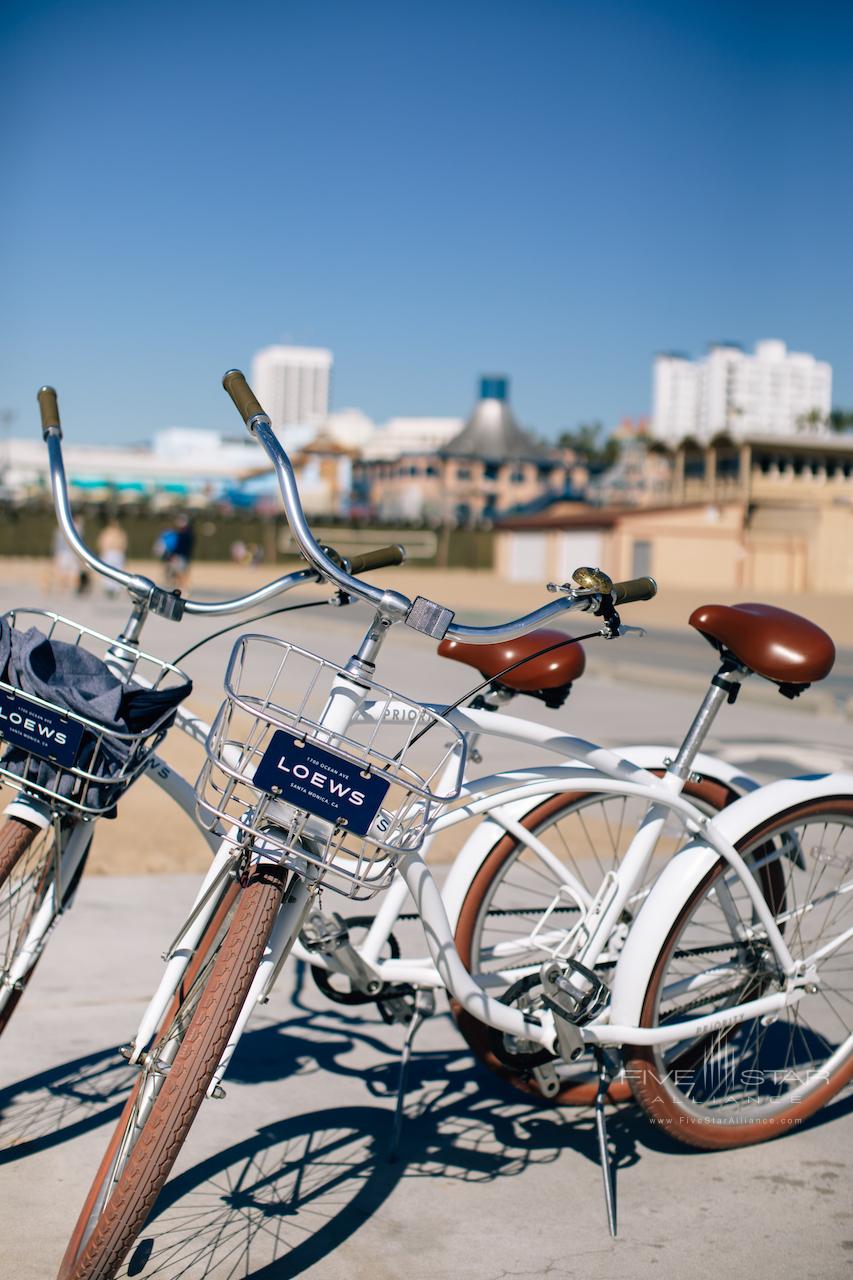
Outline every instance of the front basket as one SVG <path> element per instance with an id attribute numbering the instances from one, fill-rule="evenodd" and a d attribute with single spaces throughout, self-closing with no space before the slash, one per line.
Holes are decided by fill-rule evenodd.
<path id="1" fill-rule="evenodd" d="M 111 678 L 123 686 L 122 699 L 163 695 L 168 708 L 146 719 L 145 726 L 126 731 L 72 708 L 87 705 L 70 697 L 64 703 L 54 697 L 37 696 L 29 686 L 0 679 L 0 779 L 14 789 L 46 800 L 52 807 L 87 819 L 111 813 L 121 795 L 145 768 L 149 758 L 174 719 L 175 707 L 191 684 L 179 667 L 158 659 L 125 642 L 119 642 L 50 611 L 32 609 L 14 609 L 3 615 L 7 642 L 12 629 L 34 628 L 48 644 L 85 651 L 89 671 L 99 661 Z"/>
<path id="2" fill-rule="evenodd" d="M 224 825 L 235 844 L 253 843 L 354 899 L 372 896 L 389 882 L 399 853 L 419 848 L 430 820 L 459 794 L 465 763 L 465 739 L 459 730 L 434 709 L 409 700 L 369 680 L 354 677 L 330 661 L 274 637 L 243 635 L 233 650 L 225 681 L 226 696 L 208 737 L 206 762 L 197 784 L 199 813 L 208 827 Z M 356 712 L 344 732 L 332 732 L 328 727 L 327 710 L 332 696 L 348 699 Z"/>

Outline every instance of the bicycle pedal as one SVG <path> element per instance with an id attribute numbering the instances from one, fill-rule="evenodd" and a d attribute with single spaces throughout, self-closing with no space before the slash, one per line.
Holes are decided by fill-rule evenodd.
<path id="1" fill-rule="evenodd" d="M 348 922 L 337 913 L 326 916 L 316 910 L 309 915 L 300 933 L 300 938 L 307 950 L 328 957 L 325 969 L 330 973 L 339 973 L 350 980 L 353 996 L 365 996 L 372 999 L 381 991 L 382 985 L 373 968 L 364 962 L 358 950 L 350 941 L 350 926 L 364 925 L 365 921 L 357 917 Z M 337 993 L 319 975 L 325 967 L 311 966 L 314 977 L 328 998 L 345 1003 L 349 1002 L 347 994 Z"/>
<path id="2" fill-rule="evenodd" d="M 397 995 L 392 987 L 382 998 L 376 1001 L 376 1006 L 384 1022 L 388 1025 L 392 1025 L 396 1023 L 407 1025 L 411 1022 L 415 1012 L 415 1005 L 412 993 L 408 991 Z"/>
<path id="3" fill-rule="evenodd" d="M 349 931 L 347 925 L 337 912 L 328 917 L 316 910 L 309 915 L 302 927 L 300 938 L 307 950 L 316 951 L 322 954 L 329 954 L 341 948 L 349 941 Z"/>
<path id="4" fill-rule="evenodd" d="M 549 961 L 541 965 L 540 974 L 545 1002 L 552 1011 L 562 1019 L 577 1027 L 583 1026 L 599 1014 L 606 1006 L 610 997 L 609 988 L 594 972 L 573 958 L 559 962 Z"/>

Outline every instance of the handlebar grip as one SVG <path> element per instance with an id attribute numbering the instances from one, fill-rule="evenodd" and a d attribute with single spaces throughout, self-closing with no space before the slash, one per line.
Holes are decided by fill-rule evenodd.
<path id="1" fill-rule="evenodd" d="M 397 543 L 375 549 L 360 555 L 348 557 L 350 565 L 350 572 L 355 575 L 374 570 L 403 564 L 406 558 L 405 548 Z"/>
<path id="2" fill-rule="evenodd" d="M 37 396 L 40 409 L 42 434 L 45 439 L 53 431 L 61 437 L 61 428 L 57 397 L 57 393 L 52 387 L 44 386 L 39 389 Z"/>
<path id="3" fill-rule="evenodd" d="M 646 576 L 613 584 L 612 595 L 616 605 L 649 600 L 657 594 L 657 584 L 653 578 Z"/>
<path id="4" fill-rule="evenodd" d="M 250 387 L 244 375 L 240 370 L 233 369 L 226 372 L 223 378 L 223 385 L 246 423 L 259 414 L 266 417 L 265 412 Z"/>

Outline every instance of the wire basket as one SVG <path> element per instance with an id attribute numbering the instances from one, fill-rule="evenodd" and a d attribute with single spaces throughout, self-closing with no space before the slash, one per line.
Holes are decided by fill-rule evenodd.
<path id="1" fill-rule="evenodd" d="M 125 732 L 0 679 L 0 780 L 15 790 L 48 799 L 53 810 L 70 810 L 87 819 L 111 813 L 121 795 L 144 769 L 152 752 L 166 734 L 181 696 L 192 687 L 186 675 L 177 666 L 154 657 L 129 644 L 119 642 L 53 612 L 28 608 L 10 610 L 2 616 L 12 629 L 37 628 L 47 640 L 79 647 L 100 658 L 108 672 L 135 696 L 142 691 L 174 692 L 174 698 L 163 712 L 139 730 Z"/>
<path id="2" fill-rule="evenodd" d="M 276 638 L 249 634 L 240 638 L 232 653 L 225 679 L 226 696 L 208 737 L 206 761 L 196 787 L 200 820 L 211 829 L 224 823 L 234 844 L 253 844 L 351 898 L 369 898 L 389 883 L 399 854 L 420 848 L 429 821 L 460 793 L 467 747 L 462 733 L 435 710 L 409 700 L 367 679 L 357 679 L 332 662 Z M 333 690 L 339 697 L 343 683 L 356 713 L 344 732 L 333 732 L 322 724 Z"/>

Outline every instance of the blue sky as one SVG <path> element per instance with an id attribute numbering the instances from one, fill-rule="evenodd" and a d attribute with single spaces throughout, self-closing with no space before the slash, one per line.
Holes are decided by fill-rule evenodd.
<path id="1" fill-rule="evenodd" d="M 218 380 L 227 366 L 248 366 L 252 351 L 275 340 L 327 345 L 335 351 L 334 402 L 372 415 L 465 413 L 480 371 L 508 372 L 517 415 L 546 434 L 595 416 L 613 425 L 622 415 L 648 411 L 653 351 L 676 348 L 699 354 L 709 340 L 779 337 L 834 363 L 836 404 L 853 407 L 853 261 L 850 228 L 853 205 L 853 9 L 847 4 L 715 3 L 395 0 L 244 0 L 241 4 L 6 1 L 0 9 L 0 116 L 2 132 L 0 407 L 15 411 L 14 434 L 36 429 L 35 389 L 45 380 L 57 385 L 67 427 L 79 439 L 137 439 L 170 424 L 240 429 Z"/>

